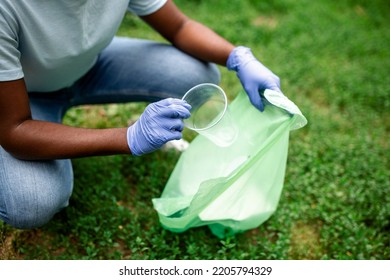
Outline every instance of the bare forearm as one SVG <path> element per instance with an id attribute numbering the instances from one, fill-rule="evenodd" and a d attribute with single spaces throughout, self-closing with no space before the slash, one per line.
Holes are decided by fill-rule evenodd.
<path id="1" fill-rule="evenodd" d="M 235 46 L 226 40 L 209 28 L 200 23 L 189 18 L 181 12 L 171 0 L 168 0 L 162 8 L 156 12 L 150 15 L 142 17 L 145 21 L 169 41 L 182 50 L 202 60 L 216 63 L 224 66 L 228 57 Z"/>
<path id="2" fill-rule="evenodd" d="M 205 61 L 213 62 L 224 66 L 226 65 L 226 61 L 234 46 L 229 42 L 220 36 L 210 29 L 198 22 L 189 19 L 180 29 L 177 33 L 175 37 L 173 38 L 173 42 L 177 47 L 190 54 Z"/>
<path id="3" fill-rule="evenodd" d="M 126 140 L 126 128 L 96 129 L 79 128 L 71 127 L 60 124 L 31 120 L 26 120 L 15 128 L 3 144 L 4 148 L 16 157 L 21 159 L 32 160 L 44 160 L 49 159 L 72 158 L 99 155 L 122 154 L 130 152 Z"/>

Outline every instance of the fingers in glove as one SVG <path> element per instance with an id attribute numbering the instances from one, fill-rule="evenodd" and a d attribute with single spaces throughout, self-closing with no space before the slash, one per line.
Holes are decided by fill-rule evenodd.
<path id="1" fill-rule="evenodd" d="M 179 99 L 172 98 L 168 98 L 157 102 L 149 104 L 146 109 L 145 111 L 149 112 L 151 116 L 152 115 L 156 115 L 165 117 L 174 118 L 180 118 L 184 119 L 189 117 L 190 116 L 190 112 L 191 106 L 186 101 Z"/>
<path id="2" fill-rule="evenodd" d="M 160 106 L 167 107 L 173 105 L 180 105 L 186 107 L 189 111 L 191 108 L 190 104 L 188 104 L 185 100 L 174 98 L 167 98 L 165 99 L 164 99 L 155 103 L 155 104 Z"/>
<path id="3" fill-rule="evenodd" d="M 255 88 L 253 89 L 246 89 L 246 91 L 248 94 L 250 100 L 253 106 L 254 106 L 262 112 L 264 111 L 264 106 L 261 99 L 260 92 L 258 91 L 259 90 Z"/>
<path id="4" fill-rule="evenodd" d="M 172 104 L 167 107 L 161 108 L 159 110 L 159 115 L 164 117 L 171 118 L 177 118 L 184 119 L 189 118 L 191 114 L 189 110 L 185 106 L 174 104 Z"/>
<path id="5" fill-rule="evenodd" d="M 167 118 L 163 123 L 162 121 L 161 126 L 164 130 L 169 131 L 177 131 L 181 132 L 184 128 L 184 124 L 182 120 L 183 119 L 175 118 Z"/>
<path id="6" fill-rule="evenodd" d="M 168 142 L 172 140 L 180 140 L 182 137 L 182 133 L 181 131 L 173 130 L 172 129 L 171 133 L 168 134 L 166 139 L 167 141 L 165 142 Z"/>

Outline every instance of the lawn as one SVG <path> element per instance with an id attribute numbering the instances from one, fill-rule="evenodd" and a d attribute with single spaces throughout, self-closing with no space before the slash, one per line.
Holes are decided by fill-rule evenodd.
<path id="1" fill-rule="evenodd" d="M 152 204 L 152 198 L 159 197 L 180 155 L 174 151 L 158 151 L 142 157 L 116 156 L 74 159 L 75 187 L 69 206 L 44 227 L 32 230 L 15 230 L 0 222 L 0 259 L 275 259 L 390 259 L 390 77 L 390 4 L 384 0 L 262 0 L 234 0 L 230 1 L 204 0 L 176 0 L 177 5 L 191 17 L 204 23 L 237 45 L 248 45 L 260 60 L 280 77 L 283 92 L 297 104 L 309 122 L 307 126 L 291 134 L 284 188 L 276 211 L 269 220 L 257 228 L 222 240 L 215 237 L 207 227 L 191 229 L 183 233 L 173 233 L 162 228 Z M 66 116 L 64 122 L 71 125 L 100 128 L 126 125 L 140 115 L 146 103 L 79 107 L 71 109 Z M 118 35 L 163 40 L 155 32 L 131 14 L 127 14 Z M 242 87 L 234 74 L 221 67 L 222 76 L 221 86 L 232 101 Z M 195 135 L 186 132 L 186 137 L 191 140 Z"/>

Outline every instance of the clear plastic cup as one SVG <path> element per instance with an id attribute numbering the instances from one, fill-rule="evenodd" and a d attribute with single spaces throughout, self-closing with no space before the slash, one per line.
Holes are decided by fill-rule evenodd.
<path id="1" fill-rule="evenodd" d="M 191 117 L 183 120 L 186 127 L 206 137 L 220 147 L 226 147 L 231 145 L 236 140 L 238 133 L 238 129 L 233 120 L 229 112 L 228 105 L 228 101 L 225 92 L 219 86 L 209 83 L 203 83 L 205 84 L 200 84 L 192 88 L 181 98 L 191 105 Z"/>

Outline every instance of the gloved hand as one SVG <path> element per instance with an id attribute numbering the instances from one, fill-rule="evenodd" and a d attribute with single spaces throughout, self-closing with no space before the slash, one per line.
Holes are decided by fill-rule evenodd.
<path id="1" fill-rule="evenodd" d="M 261 111 L 265 110 L 261 99 L 259 91 L 262 91 L 266 89 L 271 89 L 276 91 L 281 92 L 280 87 L 280 79 L 273 73 L 256 59 L 249 48 L 239 46 L 234 49 L 229 56 L 226 65 L 229 70 L 233 70 L 237 72 L 237 75 L 247 94 L 252 104 Z"/>
<path id="2" fill-rule="evenodd" d="M 182 131 L 184 127 L 182 119 L 190 117 L 190 111 L 191 106 L 183 100 L 171 98 L 168 98 L 148 105 L 138 120 L 131 126 L 127 129 L 127 139 L 128 145 L 132 154 L 138 156 L 155 151 L 167 142 L 173 140 L 178 140 L 182 138 Z"/>

